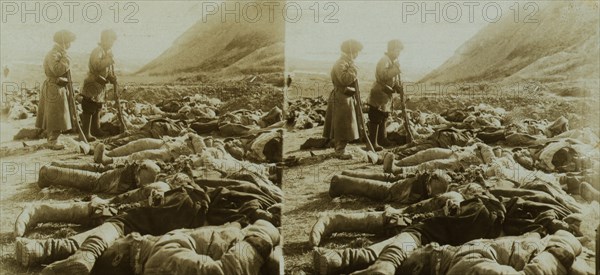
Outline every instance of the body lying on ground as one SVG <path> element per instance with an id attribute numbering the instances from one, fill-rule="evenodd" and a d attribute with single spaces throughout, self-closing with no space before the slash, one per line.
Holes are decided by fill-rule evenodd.
<path id="1" fill-rule="evenodd" d="M 470 273 L 483 274 L 593 274 L 593 269 L 581 258 L 582 247 L 578 240 L 568 232 L 560 230 L 553 234 L 542 238 L 539 233 L 530 233 L 519 236 L 501 237 L 494 239 L 482 239 L 474 240 L 458 246 L 441 245 L 433 243 L 417 249 L 402 263 L 397 272 L 403 274 L 423 275 L 428 274 L 466 274 Z"/>
<path id="2" fill-rule="evenodd" d="M 273 107 L 268 113 L 264 114 L 260 111 L 238 110 L 220 115 L 218 119 L 214 119 L 206 121 L 195 121 L 190 124 L 190 128 L 200 135 L 210 135 L 218 132 L 218 135 L 222 137 L 229 137 L 244 136 L 264 128 L 283 127 L 283 113 L 281 109 L 277 107 Z"/>
<path id="3" fill-rule="evenodd" d="M 160 235 L 179 228 L 195 228 L 207 225 L 220 225 L 230 222 L 239 222 L 244 225 L 252 223 L 260 219 L 265 219 L 274 224 L 279 225 L 280 206 L 282 195 L 275 186 L 264 186 L 268 183 L 248 174 L 239 174 L 230 179 L 217 180 L 197 179 L 194 184 L 178 187 L 157 195 L 157 191 L 151 191 L 149 196 L 140 203 L 112 216 L 105 217 L 102 224 L 93 229 L 65 239 L 34 240 L 23 238 L 18 238 L 16 252 L 18 261 L 25 266 L 58 261 L 45 268 L 58 274 L 77 273 L 89 273 L 95 261 L 116 239 L 132 232 L 143 234 Z M 75 204 L 70 208 L 62 206 L 56 207 L 49 205 L 35 209 L 49 212 L 58 211 L 66 214 L 51 213 L 50 216 L 70 217 L 78 221 L 95 218 L 93 209 L 97 209 L 97 204 L 89 203 L 85 212 L 83 205 Z M 140 196 L 125 196 L 115 203 L 129 202 Z M 23 214 L 19 215 L 27 222 L 27 216 L 44 217 L 43 213 Z M 76 209 L 81 216 L 74 218 Z M 24 224 L 18 220 L 16 224 Z M 61 222 L 74 222 L 61 220 Z"/>
<path id="4" fill-rule="evenodd" d="M 281 257 L 281 248 L 279 244 L 279 230 L 269 223 L 263 220 L 258 220 L 244 228 L 238 223 L 232 223 L 221 226 L 206 226 L 193 229 L 180 229 L 169 232 L 162 236 L 142 235 L 134 233 L 118 240 L 101 255 L 92 271 L 93 274 L 204 274 L 208 275 L 217 274 L 278 274 Z"/>
<path id="5" fill-rule="evenodd" d="M 144 138 L 136 140 L 110 150 L 106 150 L 106 146 L 102 143 L 98 143 L 94 150 L 94 161 L 100 164 L 123 163 L 127 161 L 143 160 L 147 159 L 166 162 L 172 161 L 180 156 L 201 155 L 212 154 L 223 160 L 235 165 L 241 166 L 239 160 L 233 157 L 230 153 L 232 153 L 243 159 L 246 158 L 261 162 L 278 162 L 281 158 L 282 131 L 274 130 L 262 133 L 245 145 L 229 144 L 225 147 L 222 141 L 206 137 L 205 138 L 193 133 L 188 133 L 182 136 L 176 137 L 166 137 L 161 139 L 151 138 Z"/>
<path id="6" fill-rule="evenodd" d="M 552 202 L 552 198 L 542 192 L 530 190 L 494 190 L 490 193 L 485 191 L 475 183 L 457 192 L 450 192 L 414 205 L 400 211 L 390 208 L 383 212 L 334 214 L 329 216 L 322 216 L 313 227 L 311 234 L 311 243 L 315 246 L 319 245 L 323 237 L 338 231 L 350 231 L 370 233 L 388 232 L 393 237 L 365 248 L 336 250 L 319 248 L 314 249 L 314 265 L 319 274 L 331 274 L 350 273 L 358 270 L 367 269 L 355 274 L 394 274 L 410 253 L 416 248 L 429 243 L 434 242 L 444 245 L 459 245 L 480 238 L 496 238 L 502 235 L 519 235 L 529 232 L 537 232 L 543 235 L 556 233 L 559 229 L 577 232 L 577 216 L 564 207 Z M 377 264 L 382 261 L 386 264 Z"/>
<path id="7" fill-rule="evenodd" d="M 521 183 L 537 179 L 552 183 L 556 186 L 563 185 L 565 189 L 571 193 L 584 196 L 586 200 L 599 200 L 600 180 L 598 172 L 599 159 L 598 152 L 588 145 L 581 143 L 574 144 L 561 138 L 556 142 L 551 142 L 535 150 L 535 157 L 532 161 L 530 150 L 524 149 L 513 153 L 497 147 L 493 148 L 483 143 L 477 143 L 464 147 L 454 147 L 450 149 L 438 148 L 430 148 L 396 161 L 393 154 L 387 154 L 384 159 L 384 172 L 395 175 L 402 174 L 413 174 L 419 171 L 432 171 L 438 169 L 453 171 L 469 169 L 473 166 L 479 166 L 486 177 L 496 177 L 514 182 Z M 547 174 L 548 170 L 555 172 L 570 172 L 566 174 Z M 536 167 L 551 167 L 553 169 L 535 170 Z"/>
<path id="8" fill-rule="evenodd" d="M 113 194 L 120 194 L 146 185 L 155 182 L 160 171 L 160 167 L 153 161 L 149 160 L 139 160 L 141 161 L 126 162 L 120 165 L 105 165 L 92 163 L 66 162 L 53 162 L 49 165 L 42 166 L 39 172 L 38 179 L 38 187 L 43 188 L 50 186 L 62 186 L 75 188 L 84 191 L 96 194 L 100 193 Z"/>

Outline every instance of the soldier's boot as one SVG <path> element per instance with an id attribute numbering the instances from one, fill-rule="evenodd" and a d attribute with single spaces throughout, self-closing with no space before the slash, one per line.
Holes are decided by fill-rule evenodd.
<path id="1" fill-rule="evenodd" d="M 581 195 L 585 200 L 589 202 L 593 201 L 600 202 L 600 192 L 596 189 L 590 184 L 586 182 L 582 182 L 580 186 L 580 191 Z"/>
<path id="2" fill-rule="evenodd" d="M 91 202 L 72 202 L 68 203 L 46 204 L 33 204 L 25 207 L 16 219 L 14 233 L 16 237 L 21 237 L 30 229 L 34 228 L 38 223 L 55 222 L 59 222 L 81 224 L 85 224 L 90 222 L 90 217 L 93 212 L 93 207 Z"/>
<path id="3" fill-rule="evenodd" d="M 66 259 L 52 263 L 42 270 L 42 275 L 75 274 L 90 274 L 91 271 L 95 263 L 102 253 L 120 237 L 123 236 L 123 231 L 111 223 L 105 223 L 94 229 L 92 234 L 88 236 L 77 251 Z"/>
<path id="4" fill-rule="evenodd" d="M 112 169 L 112 167 L 96 163 L 80 162 L 73 162 L 57 161 L 53 161 L 50 165 L 54 167 L 66 168 L 79 170 L 83 170 L 92 172 L 101 173 Z"/>
<path id="5" fill-rule="evenodd" d="M 18 237 L 16 240 L 15 245 L 15 256 L 18 263 L 25 267 L 35 266 L 42 264 L 48 264 L 58 260 L 65 259 L 77 250 L 78 246 L 72 239 L 52 239 L 36 240 Z"/>
<path id="6" fill-rule="evenodd" d="M 101 130 L 100 127 L 99 111 L 97 111 L 91 116 L 90 127 L 90 132 L 93 136 L 98 137 L 104 137 L 108 136 L 108 133 Z"/>
<path id="7" fill-rule="evenodd" d="M 364 196 L 375 200 L 382 201 L 386 200 L 389 194 L 389 191 L 391 184 L 385 182 L 359 178 L 355 178 L 342 175 L 336 175 L 331 179 L 329 193 L 330 197 L 334 198 L 343 195 L 351 195 Z"/>
<path id="8" fill-rule="evenodd" d="M 94 151 L 94 162 L 98 164 L 106 165 L 114 163 L 114 159 L 111 157 L 107 156 L 107 151 L 104 144 L 103 143 L 99 143 L 95 146 Z"/>
<path id="9" fill-rule="evenodd" d="M 123 157 L 128 156 L 134 153 L 148 150 L 159 149 L 163 146 L 165 142 L 161 139 L 147 138 L 142 138 L 112 149 L 110 151 L 105 149 L 105 155 L 109 157 Z"/>
<path id="10" fill-rule="evenodd" d="M 345 176 L 347 176 L 355 178 L 359 178 L 368 179 L 387 182 L 394 182 L 404 178 L 400 175 L 396 175 L 389 173 L 384 173 L 370 172 L 354 170 L 344 170 L 341 174 Z"/>
<path id="11" fill-rule="evenodd" d="M 385 221 L 384 212 L 367 212 L 365 213 L 346 213 L 324 214 L 320 216 L 315 224 L 313 225 L 309 241 L 314 246 L 318 246 L 324 239 L 329 237 L 331 234 L 341 232 L 357 232 L 377 234 L 382 232 L 385 225 Z"/>
<path id="12" fill-rule="evenodd" d="M 421 245 L 420 240 L 415 239 L 411 234 L 405 233 L 401 233 L 383 242 L 374 245 L 369 248 L 373 249 L 378 255 L 376 261 L 366 269 L 351 274 L 362 275 L 367 275 L 375 274 L 379 275 L 388 274 L 396 274 L 402 264 L 412 251 Z M 404 272 L 399 274 L 405 274 Z"/>
<path id="13" fill-rule="evenodd" d="M 134 203 L 142 201 L 147 201 L 150 197 L 153 192 L 165 192 L 170 190 L 170 186 L 166 183 L 162 182 L 153 182 L 155 183 L 148 184 L 144 186 L 118 195 L 109 200 L 111 204 L 121 204 Z"/>
<path id="14" fill-rule="evenodd" d="M 368 122 L 367 125 L 368 133 L 368 137 L 375 150 L 375 151 L 379 151 L 383 150 L 383 147 L 379 145 L 378 140 L 379 140 L 378 135 L 379 131 L 378 130 L 378 124 L 373 122 Z"/>
<path id="15" fill-rule="evenodd" d="M 395 155 L 392 153 L 386 153 L 384 157 L 383 165 L 383 169 L 384 173 L 390 173 L 396 175 L 402 174 L 403 172 L 402 168 L 395 165 Z"/>
<path id="16" fill-rule="evenodd" d="M 92 142 L 96 140 L 96 137 L 95 137 L 90 133 L 91 121 L 92 114 L 82 113 L 81 118 L 81 124 L 83 133 L 86 138 L 86 139 L 88 142 Z"/>
<path id="17" fill-rule="evenodd" d="M 348 248 L 340 250 L 315 247 L 313 250 L 313 266 L 316 273 L 320 275 L 337 274 L 347 274 L 353 271 L 367 267 L 376 261 L 377 255 L 374 251 L 368 248 L 357 248 L 359 249 Z"/>
<path id="18" fill-rule="evenodd" d="M 451 149 L 441 148 L 430 148 L 425 150 L 420 151 L 410 156 L 400 159 L 396 164 L 399 166 L 413 166 L 425 163 L 430 161 L 437 160 L 442 160 L 451 158 L 454 153 Z M 493 151 L 491 154 L 493 155 Z"/>
<path id="19" fill-rule="evenodd" d="M 377 127 L 377 137 L 378 141 L 377 141 L 380 146 L 387 148 L 393 146 L 393 143 L 389 140 L 387 138 L 386 122 L 384 119 Z"/>
<path id="20" fill-rule="evenodd" d="M 59 239 L 52 239 L 36 240 L 17 237 L 15 244 L 15 255 L 18 262 L 25 267 L 51 263 L 55 261 L 66 259 L 71 255 L 75 253 L 80 246 L 87 237 L 94 233 L 93 229 L 67 238 Z"/>
<path id="21" fill-rule="evenodd" d="M 40 169 L 37 183 L 40 188 L 44 188 L 50 186 L 63 186 L 75 188 L 84 191 L 90 191 L 94 190 L 101 175 L 102 174 L 88 171 L 57 167 L 46 165 Z"/>

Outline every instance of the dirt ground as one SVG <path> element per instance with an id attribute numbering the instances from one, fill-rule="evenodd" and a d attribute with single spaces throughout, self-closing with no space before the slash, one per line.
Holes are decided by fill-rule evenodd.
<path id="1" fill-rule="evenodd" d="M 78 153 L 75 147 L 69 146 L 66 150 L 54 151 L 43 148 L 44 140 L 24 141 L 30 147 L 24 147 L 22 142 L 13 141 L 9 134 L 19 127 L 33 127 L 35 118 L 18 121 L 11 121 L 2 117 L 2 139 L 0 144 L 1 162 L 0 223 L 0 274 L 38 274 L 42 267 L 26 268 L 19 265 L 14 258 L 15 240 L 13 233 L 15 220 L 25 205 L 39 202 L 50 203 L 62 201 L 70 201 L 83 198 L 88 194 L 80 192 L 74 189 L 51 188 L 41 189 L 36 184 L 39 170 L 41 166 L 57 160 L 92 162 L 92 156 L 85 156 Z M 54 224 L 52 225 L 41 225 L 26 235 L 32 239 L 55 238 L 65 237 L 87 229 L 79 226 L 64 224 Z M 60 141 L 70 144 L 69 140 L 75 139 L 76 135 L 61 135 Z"/>
<path id="2" fill-rule="evenodd" d="M 308 242 L 310 230 L 320 214 L 335 212 L 349 212 L 370 211 L 383 208 L 384 204 L 363 198 L 353 197 L 344 197 L 332 199 L 328 195 L 329 183 L 332 177 L 348 169 L 360 169 L 381 172 L 383 166 L 369 164 L 360 144 L 349 145 L 349 150 L 354 156 L 354 160 L 344 161 L 327 157 L 334 149 L 320 150 L 298 150 L 308 137 L 320 137 L 323 130 L 321 126 L 306 130 L 287 129 L 284 139 L 284 157 L 294 156 L 307 159 L 306 163 L 285 169 L 283 188 L 285 195 L 285 201 L 283 217 L 284 253 L 286 274 L 313 274 L 311 246 Z M 598 98 L 563 98 L 547 93 L 534 95 L 509 97 L 487 96 L 483 93 L 472 95 L 427 95 L 409 96 L 408 109 L 439 113 L 448 108 L 486 103 L 494 107 L 502 107 L 509 111 L 509 119 L 533 118 L 537 119 L 544 118 L 551 121 L 564 114 L 570 121 L 571 128 L 589 127 L 598 135 L 598 123 Z M 364 247 L 378 241 L 383 237 L 363 234 L 340 233 L 327 240 L 323 246 L 327 248 L 356 247 Z M 582 227 L 586 237 L 581 240 L 584 246 L 594 251 L 595 247 L 595 230 L 600 219 L 600 209 L 597 203 L 588 203 L 578 196 L 574 198 L 582 203 L 589 218 Z M 322 89 L 319 93 L 311 90 L 310 95 L 297 93 L 288 98 L 293 99 L 304 96 L 328 96 Z M 295 83 L 302 85 L 315 80 L 314 76 L 312 79 L 301 79 Z M 362 88 L 363 99 L 368 95 Z M 311 84 L 313 88 L 319 85 Z"/>

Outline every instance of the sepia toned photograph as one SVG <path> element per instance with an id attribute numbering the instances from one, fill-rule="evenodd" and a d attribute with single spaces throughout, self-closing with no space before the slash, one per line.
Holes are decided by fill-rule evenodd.
<path id="1" fill-rule="evenodd" d="M 282 167 L 284 75 L 284 47 L 285 25 L 281 14 L 283 2 L 237 1 L 90 1 L 76 2 L 25 1 L 2 1 L 1 51 L 2 83 L 2 111 L 0 153 L 2 160 L 2 178 L 0 202 L 0 274 L 279 274 L 283 264 L 280 232 L 282 201 Z"/>
<path id="2" fill-rule="evenodd" d="M 293 80 L 286 94 L 286 114 L 283 230 L 286 274 L 596 274 L 597 234 L 599 219 L 599 72 L 599 28 L 598 1 L 492 1 L 470 2 L 434 1 L 340 1 L 332 3 L 308 4 L 305 9 L 311 14 L 319 10 L 319 17 L 286 24 L 286 72 Z"/>
<path id="3" fill-rule="evenodd" d="M 599 0 L 556 1 L 478 1 L 344 0 L 88 1 L 1 1 L 0 22 L 0 274 L 120 274 L 231 275 L 511 274 L 600 275 L 600 94 L 600 4 Z"/>

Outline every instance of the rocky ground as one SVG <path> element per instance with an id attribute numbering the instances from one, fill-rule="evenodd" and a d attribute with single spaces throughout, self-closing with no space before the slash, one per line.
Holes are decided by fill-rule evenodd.
<path id="1" fill-rule="evenodd" d="M 353 160 L 343 161 L 330 157 L 334 149 L 318 150 L 300 150 L 300 145 L 311 137 L 321 137 L 323 126 L 300 130 L 289 127 L 284 138 L 284 157 L 293 156 L 303 160 L 301 165 L 285 168 L 283 189 L 286 195 L 282 225 L 285 242 L 284 250 L 286 274 L 311 274 L 315 271 L 312 266 L 312 248 L 309 243 L 309 233 L 318 216 L 322 213 L 367 211 L 381 208 L 384 204 L 363 198 L 352 197 L 330 198 L 328 194 L 330 180 L 335 175 L 346 169 L 362 169 L 377 172 L 382 172 L 382 166 L 368 163 L 363 145 L 357 144 L 349 145 L 349 150 L 354 156 Z M 599 134 L 600 118 L 598 111 L 599 102 L 597 97 L 561 97 L 542 89 L 523 90 L 519 93 L 501 96 L 495 95 L 487 89 L 490 85 L 477 85 L 470 93 L 460 92 L 439 94 L 434 92 L 409 94 L 408 109 L 439 113 L 450 108 L 486 103 L 494 107 L 502 107 L 509 112 L 507 118 L 516 120 L 525 118 L 553 120 L 562 115 L 568 118 L 571 129 L 586 127 L 590 127 L 594 133 Z M 378 237 L 362 234 L 339 233 L 325 244 L 326 248 L 355 247 L 364 247 L 378 241 Z M 595 229 L 600 219 L 599 204 L 585 202 L 582 198 L 575 196 L 585 207 L 586 217 L 590 217 L 583 226 L 587 237 L 584 241 L 584 245 L 593 251 L 594 247 Z M 315 80 L 321 80 L 322 86 L 328 86 L 325 77 L 305 76 L 295 78 L 295 85 L 310 85 L 306 87 L 317 87 Z M 297 93 L 291 96 L 288 101 L 305 96 L 328 96 L 328 89 L 305 89 L 303 95 Z M 362 91 L 362 99 L 366 98 L 369 85 L 365 82 Z M 303 90 L 296 86 L 295 91 Z"/>

